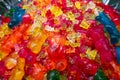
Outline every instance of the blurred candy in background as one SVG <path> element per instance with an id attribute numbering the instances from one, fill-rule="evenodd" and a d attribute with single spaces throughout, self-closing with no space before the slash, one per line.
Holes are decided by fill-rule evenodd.
<path id="1" fill-rule="evenodd" d="M 118 0 L 61 0 L 0 0 L 0 80 L 120 80 L 120 13 L 119 15 L 120 9 L 120 1 Z"/>
<path id="2" fill-rule="evenodd" d="M 109 5 L 112 6 L 112 7 L 120 12 L 120 0 L 102 0 L 102 1 L 105 5 Z"/>

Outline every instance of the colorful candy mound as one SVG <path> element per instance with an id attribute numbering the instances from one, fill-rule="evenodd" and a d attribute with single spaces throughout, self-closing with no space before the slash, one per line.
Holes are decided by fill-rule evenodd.
<path id="1" fill-rule="evenodd" d="M 0 80 L 120 80 L 120 14 L 110 6 L 104 4 L 98 0 L 29 0 L 23 0 L 23 2 L 17 5 L 10 8 L 8 12 L 3 14 L 0 18 L 0 75 Z"/>

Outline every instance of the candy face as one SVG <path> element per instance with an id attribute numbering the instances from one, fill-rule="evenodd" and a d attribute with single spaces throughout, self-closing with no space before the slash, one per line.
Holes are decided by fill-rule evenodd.
<path id="1" fill-rule="evenodd" d="M 111 80 L 113 79 L 120 80 L 120 65 L 119 67 L 120 61 L 120 47 L 119 49 L 120 42 L 119 38 L 120 36 L 120 21 L 119 23 L 120 17 L 116 10 L 109 6 L 105 5 L 99 1 L 93 0 L 22 0 L 24 2 L 12 7 L 4 14 L 0 15 L 0 79 L 9 80 L 101 80 Z"/>

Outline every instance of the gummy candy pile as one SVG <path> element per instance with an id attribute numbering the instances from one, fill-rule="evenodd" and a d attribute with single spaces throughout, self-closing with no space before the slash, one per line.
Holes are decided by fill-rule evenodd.
<path id="1" fill-rule="evenodd" d="M 99 0 L 24 0 L 20 3 L 18 5 L 14 6 L 1 16 L 0 17 L 0 80 L 120 80 L 120 22 L 120 14 L 116 10 L 109 6 L 104 4 Z"/>

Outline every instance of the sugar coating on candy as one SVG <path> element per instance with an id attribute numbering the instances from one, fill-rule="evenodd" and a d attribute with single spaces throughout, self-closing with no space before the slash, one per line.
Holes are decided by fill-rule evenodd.
<path id="1" fill-rule="evenodd" d="M 120 14 L 116 10 L 109 6 L 104 4 L 97 0 L 80 0 L 82 1 L 74 0 L 23 0 L 23 2 L 18 5 L 11 7 L 4 15 L 3 13 L 0 17 L 0 74 L 0 79 L 9 80 L 97 80 L 101 79 L 106 80 L 111 79 L 120 80 L 120 65 L 119 67 L 120 61 L 120 47 L 119 49 L 120 43 Z"/>

